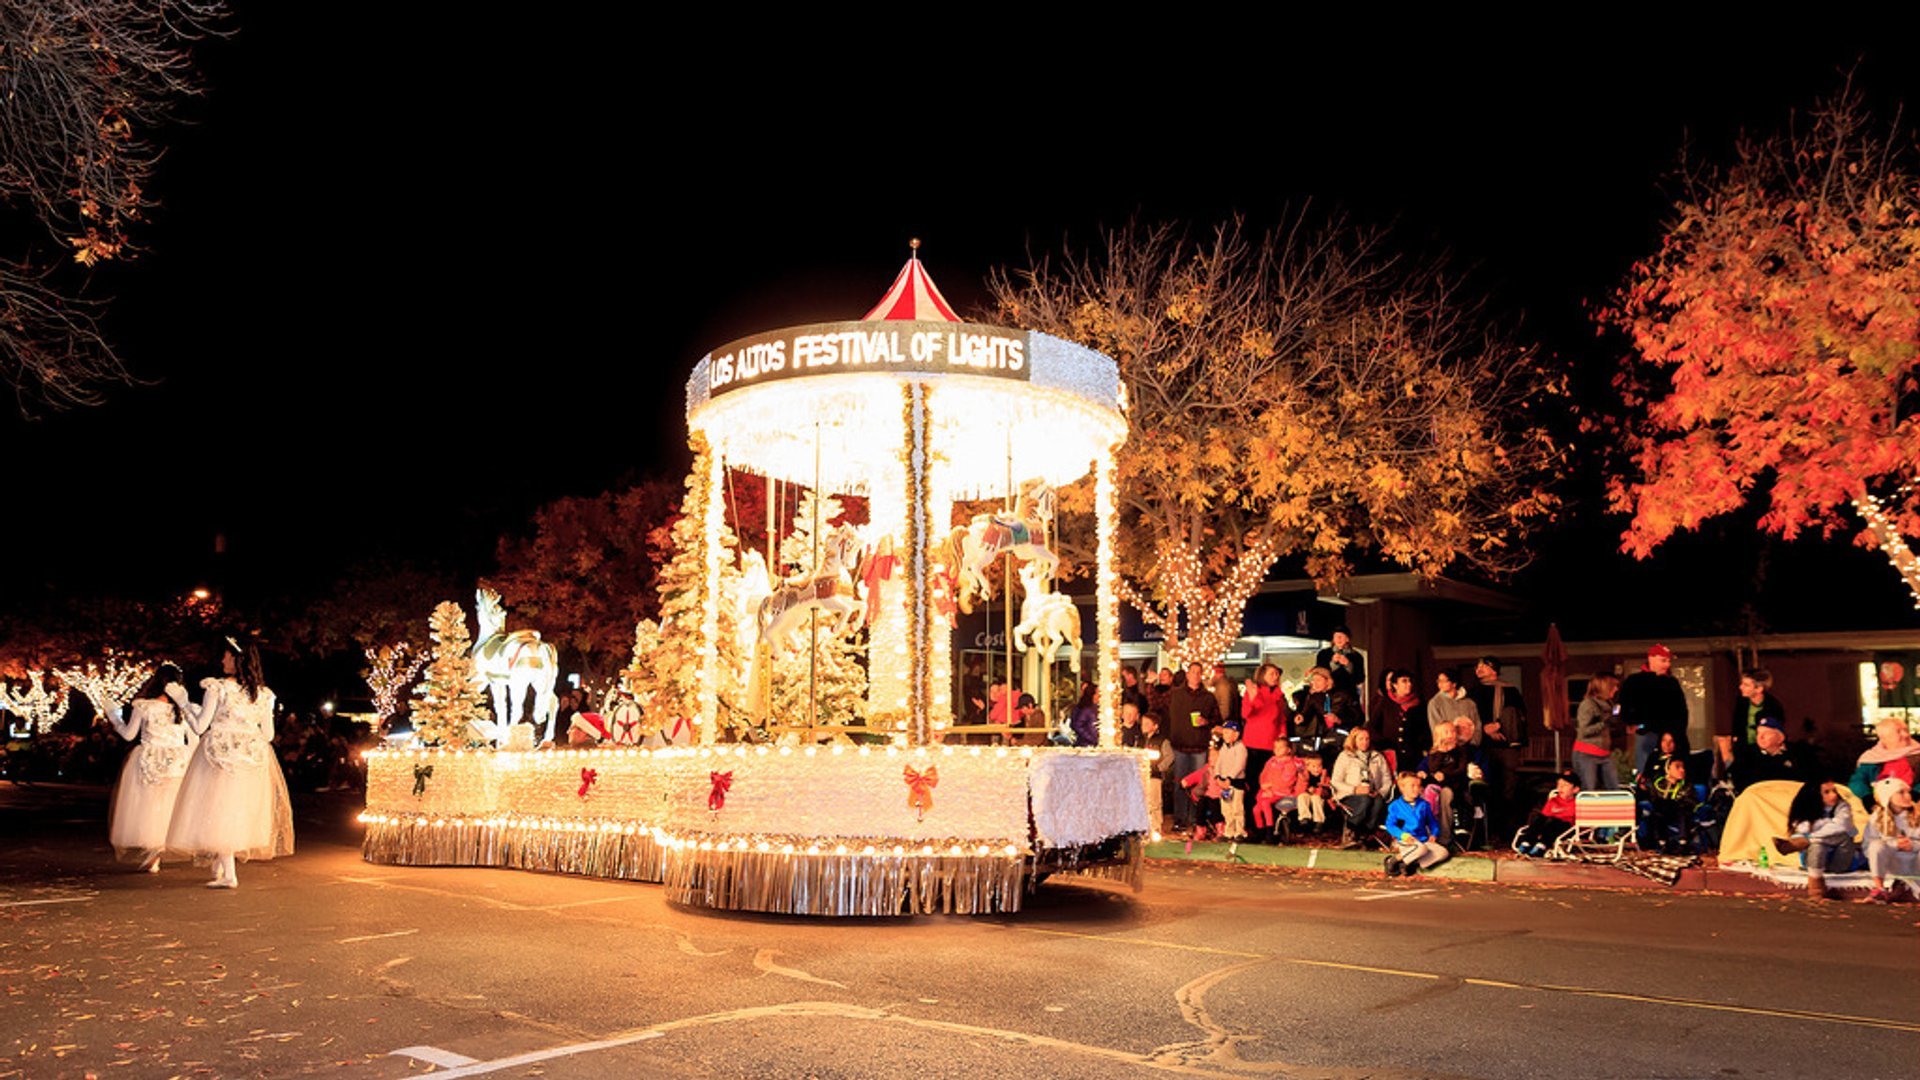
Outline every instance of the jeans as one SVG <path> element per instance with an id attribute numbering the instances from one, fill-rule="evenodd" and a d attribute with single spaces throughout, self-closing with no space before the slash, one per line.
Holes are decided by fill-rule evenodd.
<path id="1" fill-rule="evenodd" d="M 1195 821 L 1196 805 L 1186 790 L 1177 787 L 1186 777 L 1206 766 L 1207 762 L 1207 751 L 1188 751 L 1174 750 L 1170 777 L 1171 783 L 1176 785 L 1174 808 L 1175 824 L 1182 829 L 1191 828 Z"/>
<path id="2" fill-rule="evenodd" d="M 1620 784 L 1615 763 L 1610 755 L 1595 755 L 1575 750 L 1571 756 L 1571 765 L 1579 780 L 1581 791 L 1597 791 L 1620 790 Z"/>
<path id="3" fill-rule="evenodd" d="M 1388 801 L 1380 795 L 1353 794 L 1339 800 L 1347 809 L 1350 826 L 1357 839 L 1364 839 L 1377 831 L 1384 820 Z"/>

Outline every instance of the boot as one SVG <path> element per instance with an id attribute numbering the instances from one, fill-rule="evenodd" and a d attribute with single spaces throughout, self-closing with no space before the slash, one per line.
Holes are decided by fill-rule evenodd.
<path id="1" fill-rule="evenodd" d="M 1823 900 L 1827 898 L 1827 891 L 1824 884 L 1824 879 L 1822 875 L 1810 874 L 1807 880 L 1807 892 L 1809 900 Z"/>
<path id="2" fill-rule="evenodd" d="M 1802 836 L 1795 836 L 1791 837 L 1775 837 L 1773 841 L 1776 851 L 1784 856 L 1792 856 L 1806 851 L 1810 844 L 1809 838 Z"/>

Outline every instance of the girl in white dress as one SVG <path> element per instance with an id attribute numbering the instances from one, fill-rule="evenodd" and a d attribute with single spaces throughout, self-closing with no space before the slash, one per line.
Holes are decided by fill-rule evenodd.
<path id="1" fill-rule="evenodd" d="M 138 742 L 124 763 L 110 809 L 109 838 L 119 860 L 138 864 L 143 871 L 158 872 L 176 802 L 197 738 L 181 711 L 167 699 L 163 687 L 181 680 L 180 668 L 165 662 L 149 680 L 125 710 L 115 704 L 101 710 L 113 729 L 124 739 Z"/>
<path id="2" fill-rule="evenodd" d="M 292 854 L 293 844 L 290 803 L 284 778 L 272 748 L 274 693 L 263 685 L 258 652 L 250 642 L 243 646 L 229 636 L 222 657 L 223 678 L 203 680 L 203 699 L 196 707 L 177 681 L 165 689 L 203 738 L 183 780 L 167 840 L 168 849 L 184 852 L 213 867 L 214 876 L 207 887 L 236 889 L 235 860 L 264 859 Z"/>

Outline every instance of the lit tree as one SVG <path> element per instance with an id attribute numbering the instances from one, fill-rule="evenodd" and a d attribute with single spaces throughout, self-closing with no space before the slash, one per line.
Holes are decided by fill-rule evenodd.
<path id="1" fill-rule="evenodd" d="M 191 45 L 216 29 L 227 13 L 223 4 L 198 0 L 7 0 L 0 13 L 0 204 L 33 220 L 83 268 L 132 257 L 136 249 L 129 232 L 153 204 L 149 191 L 163 148 L 155 137 L 200 88 L 188 54 Z M 23 409 L 36 399 L 57 406 L 93 403 L 100 382 L 125 380 L 126 371 L 100 330 L 98 305 L 76 299 L 76 287 L 51 267 L 23 260 L 0 263 L 0 376 L 17 389 Z"/>
<path id="2" fill-rule="evenodd" d="M 434 608 L 429 620 L 433 644 L 432 655 L 424 679 L 416 691 L 412 711 L 415 734 L 427 745 L 467 745 L 467 724 L 490 719 L 488 702 L 476 679 L 464 609 L 454 602 L 443 602 Z"/>
<path id="3" fill-rule="evenodd" d="M 655 530 L 648 540 L 657 559 L 663 563 L 658 572 L 659 621 L 655 647 L 642 666 L 647 675 L 635 679 L 636 693 L 651 722 L 669 728 L 679 719 L 697 721 L 700 715 L 699 697 L 706 670 L 706 641 L 702 625 L 708 581 L 706 558 L 709 540 L 722 548 L 716 650 L 718 725 L 723 728 L 746 722 L 741 674 L 744 666 L 739 650 L 734 597 L 739 578 L 733 534 L 723 525 L 719 537 L 704 537 L 706 500 L 716 497 L 709 478 L 710 453 L 703 437 L 695 434 L 690 442 L 695 455 L 678 516 Z"/>
<path id="4" fill-rule="evenodd" d="M 82 665 L 57 672 L 58 678 L 68 686 L 80 691 L 91 700 L 97 712 L 103 715 L 114 709 L 125 707 L 153 673 L 153 665 L 109 649 L 100 662 L 88 661 Z"/>
<path id="5" fill-rule="evenodd" d="M 771 717 L 779 725 L 804 725 L 808 717 L 810 700 L 816 702 L 813 716 L 822 724 L 855 724 L 866 714 L 868 681 L 862 661 L 866 648 L 852 637 L 844 639 L 822 629 L 814 647 L 785 648 L 786 643 L 774 643 L 771 690 Z M 814 520 L 816 496 L 810 488 L 801 495 L 790 532 L 779 543 L 780 562 L 801 573 L 810 573 L 816 565 Z M 845 510 L 839 499 L 830 495 L 818 499 L 818 515 L 822 536 L 846 519 Z M 810 639 L 804 627 L 792 636 L 796 642 Z"/>
<path id="6" fill-rule="evenodd" d="M 1765 504 L 1759 527 L 1790 540 L 1809 528 L 1833 535 L 1849 509 L 1862 526 L 1855 539 L 1886 554 L 1920 605 L 1920 567 L 1906 539 L 1920 532 L 1920 419 L 1915 416 L 1916 360 L 1920 358 L 1920 173 L 1912 153 L 1912 133 L 1878 126 L 1857 94 L 1849 89 L 1771 138 L 1742 140 L 1730 168 L 1690 172 L 1658 252 L 1635 270 L 1603 320 L 1627 333 L 1634 351 L 1616 381 L 1632 421 L 1619 431 L 1632 462 L 1609 486 L 1612 508 L 1632 515 L 1621 549 L 1643 559 L 1670 536 L 1757 499 Z"/>
<path id="7" fill-rule="evenodd" d="M 26 687 L 24 691 L 15 690 L 9 682 L 0 681 L 0 704 L 30 723 L 36 732 L 45 734 L 66 715 L 69 704 L 68 688 L 54 673 L 29 670 L 26 675 Z"/>
<path id="8" fill-rule="evenodd" d="M 1079 342 L 1115 358 L 1127 391 L 1130 436 L 1117 464 L 1119 594 L 1163 631 L 1169 651 L 1181 662 L 1216 660 L 1238 633 L 1246 601 L 1278 558 L 1297 554 L 1316 580 L 1329 587 L 1351 572 L 1354 554 L 1368 549 L 1430 577 L 1460 559 L 1496 574 L 1517 569 L 1529 556 L 1518 540 L 1553 513 L 1558 501 L 1544 486 L 1562 456 L 1543 420 L 1566 387 L 1533 353 L 1485 326 L 1478 308 L 1433 266 L 1413 266 L 1386 252 L 1381 235 L 1335 223 L 1316 228 L 1301 215 L 1265 237 L 1249 237 L 1236 220 L 1198 242 L 1176 227 L 1131 225 L 1107 235 L 1102 249 L 993 275 L 988 283 L 1000 320 Z M 1062 491 L 1063 510 L 1083 510 L 1087 494 Z"/>
<path id="9" fill-rule="evenodd" d="M 364 650 L 369 665 L 363 674 L 370 691 L 376 715 L 375 730 L 383 728 L 399 710 L 406 690 L 427 660 L 426 654 L 414 651 L 410 642 L 401 641 L 388 645 Z M 461 626 L 464 631 L 464 615 Z"/>

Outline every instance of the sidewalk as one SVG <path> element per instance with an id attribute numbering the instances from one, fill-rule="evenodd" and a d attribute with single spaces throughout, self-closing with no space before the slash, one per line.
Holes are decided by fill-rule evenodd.
<path id="1" fill-rule="evenodd" d="M 1707 860 L 1708 865 L 1685 870 L 1672 887 L 1636 874 L 1609 866 L 1510 857 L 1494 857 L 1479 851 L 1455 857 L 1421 876 L 1446 880 L 1480 882 L 1502 885 L 1539 885 L 1636 890 L 1650 892 L 1700 892 L 1787 895 L 1791 890 L 1748 874 L 1721 870 Z M 1183 841 L 1167 840 L 1146 845 L 1145 854 L 1150 859 L 1358 874 L 1382 877 L 1383 852 L 1297 845 L 1281 846 L 1241 844 L 1232 856 L 1226 843 L 1204 842 L 1194 844 L 1189 854 Z"/>

